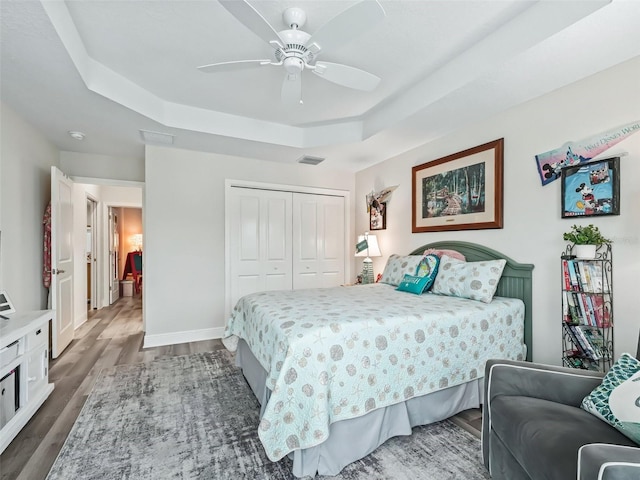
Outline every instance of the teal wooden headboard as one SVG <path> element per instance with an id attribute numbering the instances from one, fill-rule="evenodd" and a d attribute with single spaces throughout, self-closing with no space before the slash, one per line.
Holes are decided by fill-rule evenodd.
<path id="1" fill-rule="evenodd" d="M 471 262 L 485 260 L 503 259 L 507 261 L 500 281 L 497 288 L 496 295 L 506 297 L 521 299 L 525 305 L 524 334 L 524 341 L 527 347 L 527 361 L 532 361 L 532 278 L 533 264 L 522 264 L 495 250 L 481 245 L 462 241 L 438 241 L 419 247 L 409 254 L 414 255 L 422 255 L 425 250 L 430 248 L 437 249 L 448 249 L 455 250 L 461 253 Z"/>

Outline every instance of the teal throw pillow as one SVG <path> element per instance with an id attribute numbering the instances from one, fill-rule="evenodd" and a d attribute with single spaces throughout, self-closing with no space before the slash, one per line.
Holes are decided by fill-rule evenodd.
<path id="1" fill-rule="evenodd" d="M 432 286 L 436 278 L 438 271 L 440 260 L 438 256 L 434 254 L 426 254 L 422 259 L 418 265 L 416 272 L 416 276 L 421 277 L 427 277 L 428 281 L 424 291 L 429 290 Z"/>
<path id="2" fill-rule="evenodd" d="M 422 294 L 426 289 L 429 282 L 429 277 L 425 276 L 421 277 L 405 274 L 402 280 L 398 286 L 396 290 L 417 294 Z"/>
<path id="3" fill-rule="evenodd" d="M 640 444 L 640 361 L 627 353 L 623 353 L 607 373 L 599 386 L 583 399 L 581 408 L 597 416 L 610 424 L 635 442 Z"/>

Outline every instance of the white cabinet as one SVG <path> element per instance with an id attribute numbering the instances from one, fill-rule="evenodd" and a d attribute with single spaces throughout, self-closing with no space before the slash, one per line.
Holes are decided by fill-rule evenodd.
<path id="1" fill-rule="evenodd" d="M 0 396 L 0 452 L 4 450 L 53 391 L 54 385 L 48 382 L 49 360 L 48 342 L 49 338 L 49 323 L 53 318 L 53 312 L 48 310 L 12 314 L 7 320 L 0 318 L 0 376 L 2 397 Z"/>

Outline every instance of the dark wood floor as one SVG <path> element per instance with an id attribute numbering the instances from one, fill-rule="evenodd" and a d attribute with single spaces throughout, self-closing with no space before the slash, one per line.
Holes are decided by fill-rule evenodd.
<path id="1" fill-rule="evenodd" d="M 75 339 L 59 358 L 51 362 L 49 379 L 56 385 L 54 391 L 19 434 L 0 456 L 0 479 L 36 480 L 45 479 L 78 415 L 101 369 L 116 365 L 148 362 L 161 357 L 180 355 L 214 350 L 224 348 L 219 340 L 212 340 L 143 349 L 142 312 L 141 295 L 123 297 L 112 306 L 90 313 L 89 320 L 76 331 Z M 458 424 L 479 437 L 481 419 L 479 410 L 470 410 L 457 415 L 453 420 Z"/>

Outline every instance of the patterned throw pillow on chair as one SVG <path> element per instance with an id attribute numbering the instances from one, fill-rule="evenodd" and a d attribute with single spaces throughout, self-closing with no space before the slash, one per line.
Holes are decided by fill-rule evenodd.
<path id="1" fill-rule="evenodd" d="M 610 424 L 622 433 L 636 442 L 640 444 L 640 361 L 627 353 L 623 353 L 602 380 L 601 384 L 597 387 L 587 396 L 582 401 L 581 408 L 597 416 Z"/>

